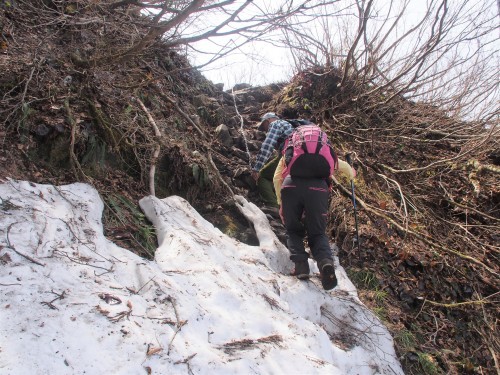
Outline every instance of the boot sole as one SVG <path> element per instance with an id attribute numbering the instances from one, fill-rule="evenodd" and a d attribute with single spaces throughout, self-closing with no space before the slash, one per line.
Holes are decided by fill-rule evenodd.
<path id="1" fill-rule="evenodd" d="M 333 266 L 329 264 L 327 264 L 323 266 L 321 276 L 321 280 L 324 290 L 330 290 L 336 287 L 337 285 L 337 279 L 335 275 L 335 271 Z"/>
<path id="2" fill-rule="evenodd" d="M 297 278 L 301 280 L 306 280 L 310 278 L 310 274 L 300 274 L 295 276 L 297 277 Z"/>

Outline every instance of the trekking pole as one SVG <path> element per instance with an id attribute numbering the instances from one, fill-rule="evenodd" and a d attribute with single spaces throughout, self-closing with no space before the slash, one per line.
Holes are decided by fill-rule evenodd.
<path id="1" fill-rule="evenodd" d="M 357 211 L 355 194 L 354 189 L 354 181 L 355 180 L 351 179 L 351 187 L 352 199 L 354 211 L 355 222 L 356 236 L 359 254 L 361 255 L 360 242 L 359 236 L 358 225 Z M 349 153 L 347 154 L 346 155 L 346 160 L 348 164 L 352 167 L 352 163 L 351 154 Z"/>

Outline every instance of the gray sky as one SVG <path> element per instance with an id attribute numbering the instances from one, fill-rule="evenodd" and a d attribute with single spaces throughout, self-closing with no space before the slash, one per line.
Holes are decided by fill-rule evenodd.
<path id="1" fill-rule="evenodd" d="M 399 88 L 412 84 L 411 90 L 406 91 L 405 96 L 414 100 L 423 100 L 435 103 L 440 100 L 447 105 L 451 115 L 456 111 L 461 111 L 460 115 L 470 117 L 488 115 L 493 107 L 498 106 L 498 81 L 500 40 L 494 31 L 498 16 L 495 0 L 448 0 L 446 16 L 443 21 L 446 32 L 441 35 L 437 49 L 424 58 L 424 65 L 415 64 L 415 56 L 422 55 L 427 47 L 435 42 L 435 34 L 444 13 L 441 0 L 376 0 L 373 6 L 367 28 L 368 37 L 377 45 L 384 38 L 383 47 L 375 54 L 381 58 L 377 63 L 380 74 L 376 83 L 384 84 L 397 76 Z M 297 70 L 290 48 L 284 47 L 282 32 L 277 31 L 265 35 L 267 41 L 257 41 L 241 47 L 222 59 L 200 69 L 205 76 L 215 83 L 223 83 L 226 90 L 238 83 L 248 83 L 254 86 L 289 81 Z M 340 0 L 327 8 L 321 21 L 312 22 L 300 29 L 333 52 L 333 65 L 340 66 L 344 63 L 344 58 L 357 33 L 358 17 L 355 0 Z M 192 45 L 197 49 L 212 52 L 218 51 L 221 45 L 230 44 L 231 38 L 207 40 Z M 192 24 L 198 27 L 218 24 L 221 19 L 212 14 L 207 18 Z M 258 11 L 252 6 L 276 6 L 283 2 L 266 0 L 255 0 L 247 11 Z M 207 55 L 189 52 L 193 66 L 205 63 L 208 59 Z M 384 35 L 406 4 L 406 8 L 396 28 L 390 30 L 385 40 Z M 317 52 L 311 44 L 309 51 L 318 57 L 319 62 L 324 62 L 324 49 Z M 429 6 L 431 10 L 430 15 L 420 27 L 412 30 L 424 17 Z M 358 60 L 359 67 L 367 64 L 368 53 Z M 392 46 L 392 42 L 411 30 L 410 35 Z M 358 46 L 360 53 L 366 47 L 362 39 Z M 417 82 L 412 83 L 414 74 L 418 74 Z M 440 22 L 435 22 L 437 14 Z"/>
<path id="2" fill-rule="evenodd" d="M 275 43 L 271 44 L 263 41 L 257 41 L 248 44 L 233 52 L 228 56 L 201 69 L 204 75 L 215 83 L 224 83 L 227 90 L 237 83 L 249 83 L 255 86 L 289 80 L 294 74 L 294 63 L 289 50 L 283 47 L 277 47 Z M 425 11 L 427 6 L 425 0 L 411 0 L 406 13 L 408 17 L 407 26 L 413 24 Z M 214 51 L 214 42 L 219 43 L 227 42 L 217 37 L 217 41 L 202 41 L 195 44 L 195 48 L 209 51 Z M 206 55 L 194 53 L 191 57 L 193 65 L 202 64 L 208 60 Z M 357 24 L 351 20 L 355 19 L 352 14 L 345 17 L 345 27 L 350 27 L 353 34 L 356 30 Z M 257 0 L 257 5 L 261 7 L 270 6 L 270 3 L 279 3 L 272 0 Z M 381 0 L 378 4 L 381 13 L 387 10 L 388 0 Z M 352 4 L 353 0 L 340 0 L 338 8 L 343 8 L 345 4 Z M 277 31 L 273 37 L 274 41 L 282 38 L 281 32 Z M 222 18 L 210 17 L 210 21 L 215 22 Z M 319 26 L 311 26 L 312 29 Z M 334 29 L 332 33 L 338 33 Z M 395 0 L 399 2 L 404 0 Z"/>

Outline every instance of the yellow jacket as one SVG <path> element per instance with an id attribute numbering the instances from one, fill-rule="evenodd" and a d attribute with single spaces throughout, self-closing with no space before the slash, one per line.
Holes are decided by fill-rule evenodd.
<path id="1" fill-rule="evenodd" d="M 286 167 L 285 162 L 283 156 L 279 162 L 274 174 L 273 181 L 274 187 L 276 192 L 277 200 L 278 204 L 281 205 L 281 186 L 284 180 L 283 171 Z M 338 159 L 338 171 L 346 175 L 351 180 L 355 178 L 356 174 L 355 170 L 346 162 L 342 160 Z"/>

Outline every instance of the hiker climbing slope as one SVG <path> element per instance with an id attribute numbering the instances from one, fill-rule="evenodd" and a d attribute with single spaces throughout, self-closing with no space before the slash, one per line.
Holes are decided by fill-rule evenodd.
<path id="1" fill-rule="evenodd" d="M 276 213 L 279 206 L 277 202 L 276 194 L 273 188 L 273 177 L 281 155 L 280 155 L 286 139 L 292 132 L 294 128 L 289 122 L 282 120 L 272 111 L 263 115 L 261 119 L 262 123 L 258 128 L 267 132 L 266 137 L 261 147 L 252 171 L 252 176 L 256 181 L 260 197 L 268 208 L 273 208 Z M 278 151 L 278 156 L 268 161 L 275 149 Z"/>
<path id="2" fill-rule="evenodd" d="M 333 256 L 326 230 L 330 191 L 330 180 L 333 173 L 340 171 L 352 179 L 356 176 L 355 170 L 347 163 L 338 159 L 333 151 L 325 133 L 316 125 L 308 125 L 297 128 L 286 142 L 273 179 L 278 202 L 281 206 L 280 213 L 287 232 L 287 246 L 290 252 L 290 259 L 296 264 L 292 274 L 300 279 L 309 279 L 310 270 L 308 261 L 309 255 L 305 250 L 304 239 L 306 234 L 313 258 L 317 263 L 320 272 L 322 285 L 325 290 L 333 289 L 337 284 L 333 260 Z"/>

